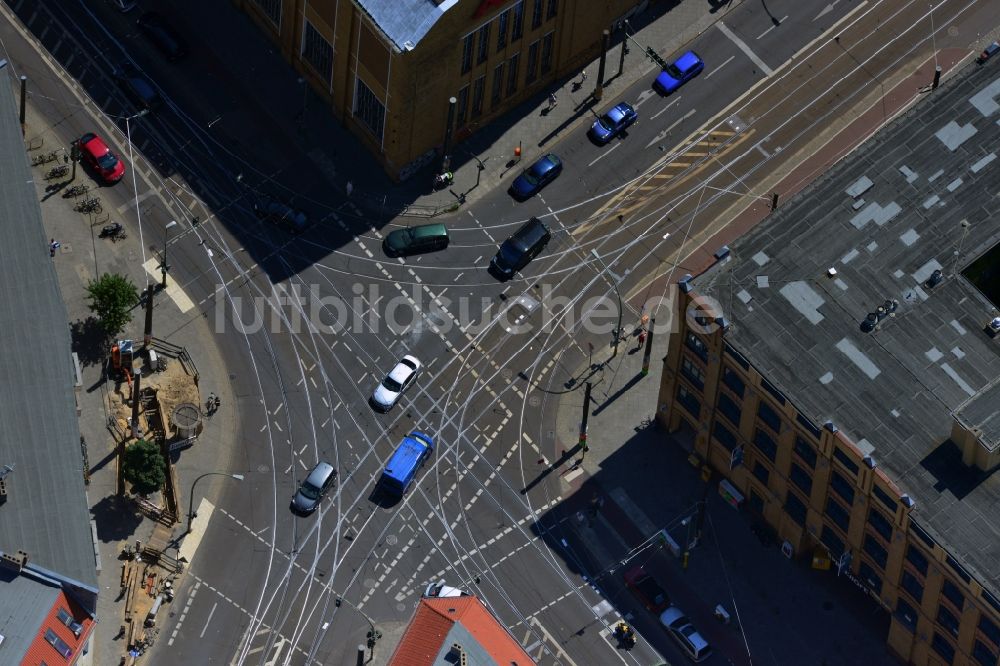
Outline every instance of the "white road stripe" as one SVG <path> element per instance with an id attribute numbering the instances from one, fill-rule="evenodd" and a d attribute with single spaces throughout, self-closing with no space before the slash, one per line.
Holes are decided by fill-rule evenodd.
<path id="1" fill-rule="evenodd" d="M 764 72 L 766 76 L 771 76 L 773 71 L 756 53 L 722 21 L 716 22 L 716 27 L 738 47 L 742 51 L 746 54 L 748 58 L 760 68 Z"/>
<path id="2" fill-rule="evenodd" d="M 776 23 L 772 23 L 771 27 L 770 27 L 760 34 L 756 39 L 759 40 L 777 27 L 788 19 L 787 15 L 781 19 Z"/>
<path id="3" fill-rule="evenodd" d="M 735 56 L 731 56 L 719 65 L 711 70 L 705 77 L 706 79 L 709 78 L 724 67 L 728 63 L 735 59 Z"/>

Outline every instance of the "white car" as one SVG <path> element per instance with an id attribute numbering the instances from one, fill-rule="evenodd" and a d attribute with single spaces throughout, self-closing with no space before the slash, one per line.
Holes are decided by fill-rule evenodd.
<path id="1" fill-rule="evenodd" d="M 372 407 L 378 411 L 387 412 L 397 403 L 401 394 L 414 381 L 422 366 L 418 359 L 407 354 L 399 361 L 375 390 L 370 400 Z"/>
<path id="2" fill-rule="evenodd" d="M 690 621 L 678 608 L 671 606 L 661 614 L 660 621 L 683 650 L 687 657 L 696 662 L 702 661 L 710 656 L 712 651 L 708 643 L 697 631 Z"/>
<path id="3" fill-rule="evenodd" d="M 437 581 L 429 584 L 426 588 L 423 596 L 428 598 L 451 597 L 456 597 L 471 596 L 470 593 L 460 588 L 449 586 L 443 581 Z"/>

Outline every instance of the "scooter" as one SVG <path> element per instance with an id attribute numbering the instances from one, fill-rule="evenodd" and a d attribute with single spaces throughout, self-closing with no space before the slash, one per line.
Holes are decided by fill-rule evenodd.
<path id="1" fill-rule="evenodd" d="M 114 223 L 103 227 L 99 235 L 102 238 L 109 238 L 113 241 L 124 240 L 127 236 L 121 223 L 116 222 Z"/>

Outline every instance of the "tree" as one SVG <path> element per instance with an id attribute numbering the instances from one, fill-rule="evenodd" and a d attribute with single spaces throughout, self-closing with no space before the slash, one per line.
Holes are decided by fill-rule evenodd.
<path id="1" fill-rule="evenodd" d="M 132 309 L 138 299 L 138 292 L 134 283 L 128 278 L 119 274 L 105 273 L 95 280 L 91 280 L 87 285 L 86 290 L 90 301 L 89 308 L 97 317 L 104 332 L 110 337 L 114 336 L 121 332 L 132 319 Z"/>
<path id="2" fill-rule="evenodd" d="M 131 484 L 135 492 L 142 495 L 147 495 L 162 488 L 166 479 L 166 462 L 157 443 L 141 439 L 125 449 L 123 464 L 123 476 Z"/>

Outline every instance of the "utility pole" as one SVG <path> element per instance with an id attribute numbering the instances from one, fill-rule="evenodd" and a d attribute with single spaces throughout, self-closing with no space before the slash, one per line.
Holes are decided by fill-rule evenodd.
<path id="1" fill-rule="evenodd" d="M 581 461 L 589 449 L 587 443 L 587 437 L 588 421 L 590 409 L 591 393 L 592 386 L 590 382 L 586 382 L 585 387 L 583 410 L 580 429 L 579 443 L 582 452 Z"/>
<path id="2" fill-rule="evenodd" d="M 623 34 L 620 54 L 620 58 L 618 74 L 617 76 L 621 76 L 623 73 L 625 58 L 629 53 L 628 44 L 629 35 L 628 34 L 628 30 L 630 26 L 627 20 L 624 19 L 622 29 Z"/>
<path id="3" fill-rule="evenodd" d="M 598 77 L 593 95 L 596 101 L 601 101 L 603 94 L 603 85 L 605 74 L 606 59 L 610 36 L 610 31 L 606 29 L 602 30 L 601 55 L 599 65 Z"/>
<path id="4" fill-rule="evenodd" d="M 451 159 L 450 155 L 452 136 L 452 131 L 457 102 L 456 97 L 452 96 L 449 101 L 443 148 L 442 166 L 440 171 L 441 175 L 449 172 Z"/>
<path id="5" fill-rule="evenodd" d="M 143 346 L 148 348 L 151 342 L 153 317 L 153 286 L 150 282 L 146 287 L 145 292 L 145 318 Z"/>
<path id="6" fill-rule="evenodd" d="M 140 394 L 141 375 L 142 373 L 141 368 L 134 369 L 134 376 L 132 396 L 133 399 L 131 421 L 131 434 L 134 439 L 138 439 L 139 435 L 139 426 L 138 422 Z"/>
<path id="7" fill-rule="evenodd" d="M 24 74 L 20 76 L 21 89 L 19 117 L 23 137 L 25 136 L 26 128 L 26 88 L 27 78 Z"/>
<path id="8" fill-rule="evenodd" d="M 163 256 L 161 266 L 161 288 L 164 289 L 167 287 L 167 274 L 169 267 L 167 262 L 168 240 L 169 242 L 168 232 L 171 228 L 177 226 L 177 222 L 173 220 L 164 227 L 164 237 Z"/>
<path id="9" fill-rule="evenodd" d="M 642 375 L 645 376 L 648 374 L 650 363 L 653 333 L 655 328 L 655 318 L 651 318 L 647 333 L 645 346 L 642 365 Z"/>
<path id="10" fill-rule="evenodd" d="M 77 144 L 73 143 L 70 148 L 69 154 L 71 165 L 72 172 L 71 173 L 71 182 L 75 181 L 77 164 L 80 155 L 79 152 L 79 148 Z"/>

